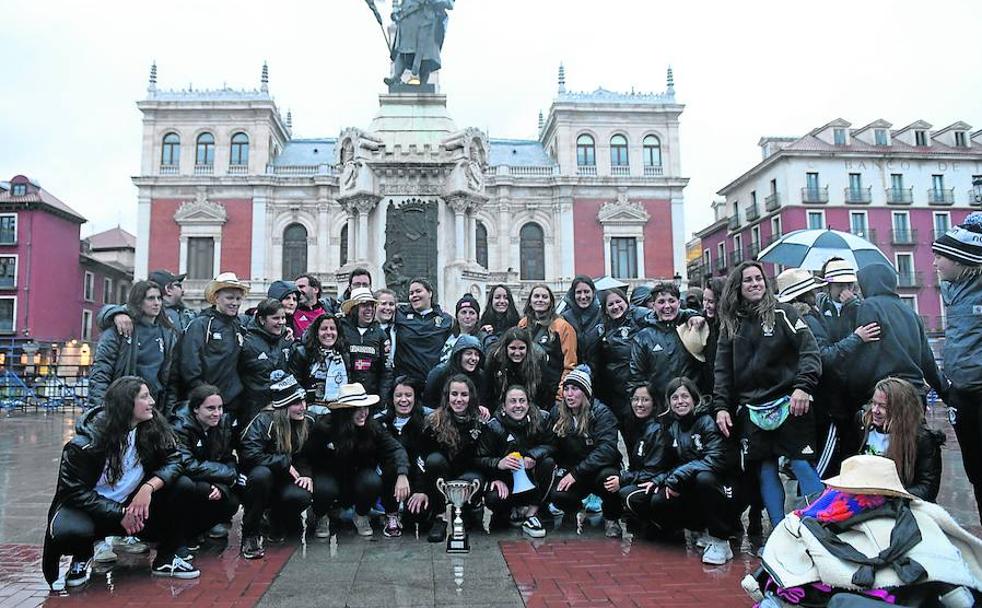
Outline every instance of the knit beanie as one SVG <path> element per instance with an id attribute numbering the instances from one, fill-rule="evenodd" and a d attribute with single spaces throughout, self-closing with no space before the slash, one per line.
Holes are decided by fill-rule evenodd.
<path id="1" fill-rule="evenodd" d="M 274 409 L 280 409 L 288 406 L 293 403 L 303 400 L 306 396 L 306 392 L 299 384 L 293 375 L 287 374 L 281 370 L 274 370 L 270 375 L 270 382 L 271 404 Z"/>
<path id="2" fill-rule="evenodd" d="M 976 267 L 982 265 L 982 212 L 973 212 L 967 216 L 963 223 L 956 226 L 933 242 L 932 249 L 934 253 L 968 266 Z"/>
<path id="3" fill-rule="evenodd" d="M 468 307 L 474 310 L 478 317 L 480 316 L 480 305 L 474 296 L 469 293 L 466 293 L 460 298 L 456 304 L 456 313 L 460 312 L 462 308 Z"/>
<path id="4" fill-rule="evenodd" d="M 577 386 L 585 393 L 588 398 L 592 398 L 592 385 L 591 372 L 589 367 L 585 365 L 578 365 L 567 375 L 563 381 L 563 385 L 572 384 Z"/>

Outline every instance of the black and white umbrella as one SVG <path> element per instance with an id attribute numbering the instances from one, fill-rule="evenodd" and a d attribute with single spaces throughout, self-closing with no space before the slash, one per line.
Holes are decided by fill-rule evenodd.
<path id="1" fill-rule="evenodd" d="M 847 261 L 857 269 L 874 264 L 885 264 L 892 267 L 892 263 L 875 245 L 863 238 L 853 234 L 834 230 L 811 229 L 794 231 L 784 236 L 761 251 L 757 257 L 758 261 L 783 265 L 788 267 L 812 270 L 820 270 L 829 258 L 838 257 Z"/>

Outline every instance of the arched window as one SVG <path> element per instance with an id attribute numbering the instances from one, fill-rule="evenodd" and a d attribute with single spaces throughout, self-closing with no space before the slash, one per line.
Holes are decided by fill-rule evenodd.
<path id="1" fill-rule="evenodd" d="M 179 163 L 180 149 L 180 137 L 175 133 L 169 133 L 164 136 L 162 142 L 161 165 L 166 166 L 177 166 Z"/>
<path id="2" fill-rule="evenodd" d="M 231 139 L 231 148 L 230 165 L 247 165 L 249 153 L 249 139 L 246 133 L 240 132 L 233 135 Z M 283 275 L 286 276 L 296 276 L 294 275 Z"/>
<path id="3" fill-rule="evenodd" d="M 213 134 L 205 132 L 198 136 L 196 149 L 195 164 L 201 166 L 210 165 L 214 165 L 214 158 L 215 140 Z"/>
<path id="4" fill-rule="evenodd" d="M 344 266 L 348 261 L 348 225 L 346 224 L 342 229 L 340 235 L 340 266 Z"/>
<path id="5" fill-rule="evenodd" d="M 628 153 L 628 144 L 627 139 L 623 135 L 617 134 L 612 137 L 610 141 L 610 156 L 611 166 L 629 166 Z"/>
<path id="6" fill-rule="evenodd" d="M 647 135 L 643 141 L 643 158 L 645 166 L 661 166 L 662 164 L 660 141 L 658 137 L 654 135 Z"/>
<path id="7" fill-rule="evenodd" d="M 595 143 L 593 137 L 587 134 L 582 134 L 577 139 L 577 166 L 596 166 L 595 151 Z"/>
<path id="8" fill-rule="evenodd" d="M 525 280 L 545 280 L 544 245 L 544 235 L 542 227 L 533 221 L 522 226 L 520 233 L 520 279 Z"/>
<path id="9" fill-rule="evenodd" d="M 476 240 L 475 244 L 476 254 L 476 262 L 487 270 L 489 266 L 488 255 L 488 235 L 486 226 L 482 222 L 478 221 L 476 224 L 476 232 L 475 236 Z"/>
<path id="10" fill-rule="evenodd" d="M 294 223 L 287 226 L 283 234 L 282 263 L 282 277 L 295 277 L 307 272 L 307 229 L 299 223 Z"/>

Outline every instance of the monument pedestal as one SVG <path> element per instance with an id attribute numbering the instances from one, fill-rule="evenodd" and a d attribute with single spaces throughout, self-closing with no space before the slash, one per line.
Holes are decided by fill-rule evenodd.
<path id="1" fill-rule="evenodd" d="M 456 303 L 465 293 L 469 293 L 475 297 L 482 306 L 484 305 L 490 273 L 477 263 L 464 261 L 456 261 L 446 266 L 443 271 L 444 294 L 441 298 L 441 305 L 446 311 L 451 311 Z"/>

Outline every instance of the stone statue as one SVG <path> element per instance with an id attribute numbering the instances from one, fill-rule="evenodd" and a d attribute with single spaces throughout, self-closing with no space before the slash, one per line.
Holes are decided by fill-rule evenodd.
<path id="1" fill-rule="evenodd" d="M 396 25 L 396 34 L 390 50 L 390 56 L 393 62 L 393 73 L 384 80 L 386 84 L 393 85 L 399 83 L 405 70 L 410 68 L 412 75 L 411 84 L 427 84 L 430 73 L 439 70 L 441 66 L 441 52 L 444 40 L 448 18 L 447 11 L 454 9 L 454 0 L 404 0 L 391 17 Z"/>
<path id="2" fill-rule="evenodd" d="M 401 254 L 395 254 L 383 264 L 383 270 L 386 280 L 386 287 L 390 289 L 396 293 L 398 301 L 408 301 L 408 286 L 410 278 L 403 273 L 404 262 Z"/>

